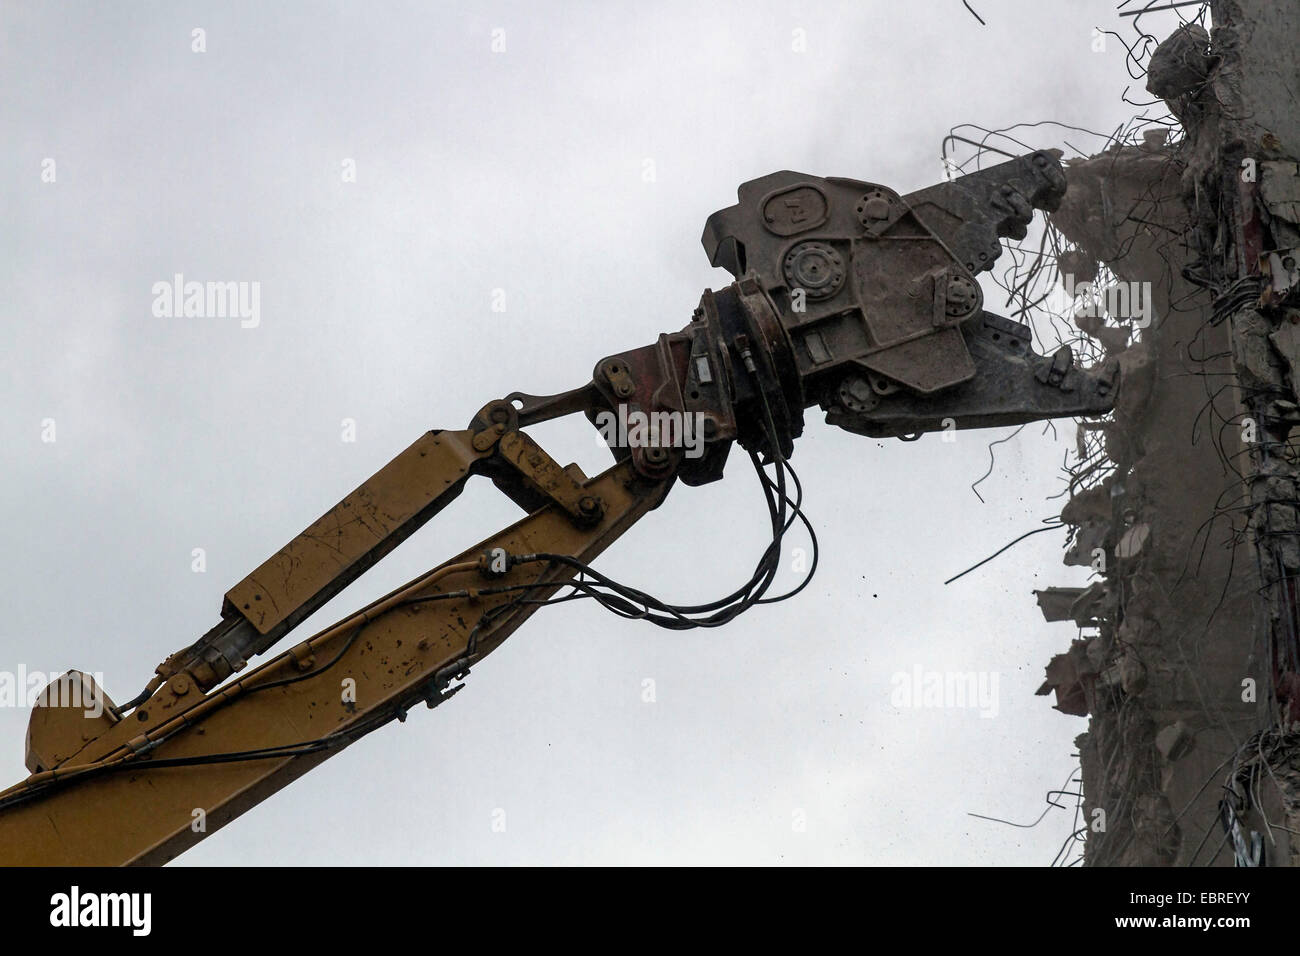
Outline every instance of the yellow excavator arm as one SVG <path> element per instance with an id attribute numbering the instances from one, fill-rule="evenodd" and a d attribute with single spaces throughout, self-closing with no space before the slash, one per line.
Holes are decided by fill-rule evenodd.
<path id="1" fill-rule="evenodd" d="M 1119 387 L 1116 368 L 1076 369 L 1068 347 L 1046 357 L 1032 351 L 1028 327 L 984 311 L 976 274 L 991 267 L 1004 236 L 1021 236 L 1035 208 L 1054 209 L 1065 190 L 1057 155 L 1040 152 L 903 197 L 883 185 L 781 172 L 741 186 L 739 204 L 710 216 L 703 240 L 712 262 L 734 273 L 736 283 L 704 295 L 688 326 L 647 346 L 601 359 L 588 385 L 548 398 L 517 393 L 484 406 L 464 431 L 429 431 L 226 593 L 220 622 L 194 643 L 168 657 L 138 696 L 116 706 L 86 673 L 71 671 L 47 687 L 28 724 L 27 779 L 0 794 L 0 861 L 10 865 L 163 864 L 339 750 L 421 703 L 433 708 L 461 689 L 469 670 L 546 602 L 592 598 L 616 613 L 673 629 L 720 626 L 769 597 L 783 536 L 802 515 L 799 487 L 788 463 L 807 406 L 820 405 L 831 423 L 864 435 L 905 437 L 946 427 L 973 428 L 1107 412 Z M 773 538 L 747 585 L 711 604 L 680 607 L 609 579 L 590 566 L 595 557 L 661 501 L 675 482 L 694 486 L 719 479 L 732 447 L 747 451 L 768 504 Z M 450 503 L 473 475 L 486 476 L 528 514 L 512 526 L 255 668 L 247 666 Z M 594 478 L 556 462 L 523 431 L 541 421 L 581 412 L 603 433 L 614 455 L 614 465 Z"/>

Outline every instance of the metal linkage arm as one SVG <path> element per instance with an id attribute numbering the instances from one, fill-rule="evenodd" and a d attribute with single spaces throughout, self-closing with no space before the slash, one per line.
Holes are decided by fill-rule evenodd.
<path id="1" fill-rule="evenodd" d="M 598 509 L 596 502 L 582 503 L 577 482 L 520 432 L 517 410 L 509 401 L 497 401 L 483 407 L 466 430 L 427 432 L 226 593 L 221 621 L 197 642 L 165 660 L 145 693 L 123 708 L 139 704 L 171 676 L 186 672 L 205 690 L 243 668 L 247 659 L 268 649 L 457 498 L 471 475 L 487 473 L 527 511 L 557 499 L 577 520 L 592 520 Z"/>
<path id="2" fill-rule="evenodd" d="M 77 755 L 0 794 L 0 856 L 7 865 L 107 865 L 164 863 L 367 733 L 423 702 L 433 707 L 456 691 L 471 665 L 496 648 L 575 572 L 572 567 L 554 561 L 515 561 L 508 557 L 546 552 L 589 562 L 663 499 L 672 481 L 649 481 L 624 462 L 581 484 L 584 494 L 601 503 L 600 517 L 578 522 L 559 503 L 547 505 L 461 555 L 215 691 L 204 694 L 188 672 L 176 672 L 156 694 L 129 718 L 83 718 L 101 731 Z"/>

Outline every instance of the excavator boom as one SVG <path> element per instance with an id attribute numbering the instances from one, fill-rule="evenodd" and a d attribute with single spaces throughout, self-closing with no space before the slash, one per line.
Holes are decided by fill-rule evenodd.
<path id="1" fill-rule="evenodd" d="M 338 751 L 421 703 L 434 708 L 462 688 L 469 671 L 540 607 L 562 594 L 593 598 L 617 613 L 674 629 L 720 626 L 766 598 L 783 534 L 803 515 L 788 465 L 808 407 L 820 406 L 830 423 L 862 435 L 907 437 L 942 428 L 980 428 L 1048 418 L 1105 414 L 1120 384 L 1116 368 L 1078 369 L 1067 346 L 1048 357 L 1034 353 L 1028 327 L 984 310 L 977 274 L 993 266 L 1003 237 L 1022 237 L 1035 209 L 1054 209 L 1066 189 L 1057 153 L 1039 152 L 905 196 L 878 184 L 782 171 L 741 186 L 738 203 L 710 217 L 702 240 L 711 260 L 737 277 L 728 288 L 704 294 L 688 326 L 649 345 L 600 359 L 588 384 L 555 396 L 512 395 L 486 404 L 463 431 L 430 430 L 226 593 L 220 621 L 199 639 L 166 658 L 139 695 L 116 706 L 88 675 L 73 670 L 50 685 L 32 712 L 27 741 L 28 778 L 0 794 L 0 860 L 7 864 L 159 864 L 167 861 Z M 734 445 L 748 453 L 768 502 L 774 537 L 747 586 L 712 604 L 681 608 L 610 580 L 590 566 L 599 553 L 661 502 L 676 481 L 695 486 L 720 479 Z M 517 523 L 255 668 L 247 666 L 453 501 L 473 476 L 486 476 L 527 513 Z M 597 477 L 557 463 L 523 431 L 530 424 L 581 412 L 608 438 L 615 464 Z"/>

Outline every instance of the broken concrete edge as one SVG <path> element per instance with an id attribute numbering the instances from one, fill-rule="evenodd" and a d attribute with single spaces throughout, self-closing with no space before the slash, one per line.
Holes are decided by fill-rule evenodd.
<path id="1" fill-rule="evenodd" d="M 1291 862 L 1287 833 L 1267 821 L 1285 815 L 1288 830 L 1296 830 L 1300 774 L 1286 709 L 1275 727 L 1268 703 L 1242 689 L 1258 675 L 1257 637 L 1296 620 L 1294 601 L 1268 600 L 1267 627 L 1258 626 L 1256 561 L 1232 544 L 1213 553 L 1206 577 L 1221 576 L 1223 609 L 1204 600 L 1171 600 L 1187 569 L 1177 560 L 1198 520 L 1222 514 L 1212 485 L 1218 450 L 1209 440 L 1186 448 L 1187 423 L 1199 417 L 1198 401 L 1224 424 L 1242 422 L 1237 401 L 1187 391 L 1187 355 L 1172 346 L 1206 336 L 1200 354 L 1226 357 L 1206 372 L 1237 379 L 1265 434 L 1265 449 L 1281 448 L 1297 416 L 1294 252 L 1300 191 L 1293 159 L 1281 152 L 1282 139 L 1272 130 L 1243 131 L 1237 116 L 1259 117 L 1270 109 L 1221 115 L 1223 110 L 1258 105 L 1242 87 L 1241 52 L 1267 27 L 1282 61 L 1272 65 L 1295 72 L 1287 55 L 1299 39 L 1281 4 L 1255 6 L 1248 21 L 1237 2 L 1215 3 L 1214 49 L 1193 29 L 1181 29 L 1152 58 L 1150 80 L 1185 126 L 1176 149 L 1154 157 L 1151 149 L 1120 146 L 1068 166 L 1073 202 L 1052 219 L 1083 253 L 1121 272 L 1157 274 L 1159 244 L 1144 241 L 1117 201 L 1126 180 L 1149 189 L 1174 185 L 1155 227 L 1192 234 L 1201 260 L 1184 257 L 1166 292 L 1164 319 L 1144 337 L 1145 355 L 1129 359 L 1147 372 L 1140 396 L 1122 394 L 1113 422 L 1100 425 L 1115 472 L 1103 483 L 1075 494 L 1061 513 L 1076 539 L 1067 564 L 1098 550 L 1104 557 L 1101 592 L 1115 598 L 1092 617 L 1074 611 L 1083 589 L 1050 589 L 1037 593 L 1046 618 L 1097 628 L 1050 662 L 1041 693 L 1056 692 L 1058 711 L 1090 716 L 1089 731 L 1079 737 L 1085 812 L 1112 821 L 1111 828 L 1090 832 L 1085 854 L 1088 864 L 1195 864 L 1206 829 L 1221 826 L 1225 834 L 1211 860 L 1225 865 Z M 1300 521 L 1293 459 L 1257 455 L 1248 485 L 1254 543 L 1266 565 L 1300 571 Z M 1194 292 L 1186 280 L 1214 286 L 1216 300 L 1188 315 L 1168 307 Z M 1273 690 L 1287 700 L 1300 700 L 1300 679 L 1294 666 L 1273 673 Z M 1238 189 L 1236 179 L 1252 169 L 1249 152 L 1255 153 L 1258 190 Z M 1242 249 L 1236 249 L 1223 224 L 1248 220 Z M 1232 776 L 1225 788 L 1206 785 L 1229 762 Z M 1124 356 L 1133 351 L 1114 335 L 1103 347 Z M 1179 484 L 1200 475 L 1204 486 L 1179 494 Z M 1293 108 L 1286 138 L 1293 148 L 1297 140 Z M 1238 441 L 1227 457 L 1239 458 L 1250 449 Z M 1171 433 L 1184 435 L 1182 463 Z M 1082 330 L 1101 339 L 1103 324 Z M 1261 765 L 1275 785 L 1263 788 Z M 1141 380 L 1130 373 L 1126 390 Z"/>

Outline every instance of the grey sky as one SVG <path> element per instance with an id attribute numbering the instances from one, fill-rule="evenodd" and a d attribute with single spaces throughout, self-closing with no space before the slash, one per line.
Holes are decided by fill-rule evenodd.
<path id="1" fill-rule="evenodd" d="M 1123 48 L 1092 51 L 1092 26 L 1116 26 L 1112 3 L 973 0 L 984 28 L 957 1 L 784 3 L 219 4 L 6 4 L 0 12 L 0 310 L 5 622 L 0 629 L 0 669 L 101 671 L 116 700 L 134 696 L 160 660 L 215 624 L 224 591 L 429 427 L 461 428 L 483 403 L 517 389 L 541 394 L 585 383 L 597 359 L 685 326 L 702 290 L 731 280 L 709 266 L 698 240 L 707 214 L 733 203 L 739 183 L 782 168 L 882 182 L 904 193 L 940 179 L 939 139 L 959 121 L 995 127 L 1047 119 L 1108 131 L 1125 119 Z M 337 756 L 182 857 L 183 864 L 372 863 L 1048 863 L 1072 827 L 1059 810 L 1033 831 L 968 818 L 967 810 L 1031 821 L 1071 770 L 1072 739 L 1086 727 L 1034 695 L 1049 657 L 1069 645 L 1072 628 L 1042 623 L 1030 589 L 1085 579 L 1060 565 L 1063 534 L 1040 534 L 953 586 L 942 581 L 1049 516 L 1071 424 L 1044 436 L 1036 425 L 1000 447 L 981 503 L 967 486 L 988 467 L 987 443 L 1007 431 L 961 433 L 958 441 L 876 442 L 829 428 L 814 409 L 794 455 L 824 550 L 817 581 L 797 600 L 753 610 L 721 630 L 667 633 L 576 603 L 543 610 L 479 668 L 453 704 L 389 726 Z M 764 545 L 765 512 L 751 471 L 736 457 L 722 483 L 681 488 L 599 561 L 605 571 L 675 601 L 710 600 L 743 582 Z M 474 489 L 304 627 L 327 623 L 515 519 L 518 511 L 488 486 Z M 173 277 L 260 282 L 260 326 L 243 330 L 237 318 L 155 318 L 151 286 Z M 915 668 L 999 673 L 998 713 L 892 707 L 891 675 Z M 536 432 L 557 458 L 597 471 L 606 460 L 589 425 L 573 422 Z M 0 707 L 0 783 L 21 780 L 26 709 Z M 1031 146 L 1062 146 L 1060 130 L 1022 131 Z M 206 549 L 207 572 L 191 572 L 192 548 Z M 206 30 L 206 53 L 191 52 L 192 29 Z M 357 441 L 341 442 L 341 420 L 355 419 Z M 41 442 L 42 420 L 56 420 L 57 442 Z M 56 160 L 57 181 L 41 182 L 44 159 Z M 493 289 L 505 290 L 506 312 L 491 310 Z M 504 30 L 505 52 L 491 52 L 492 30 Z M 655 680 L 656 702 L 642 702 L 644 679 Z"/>

